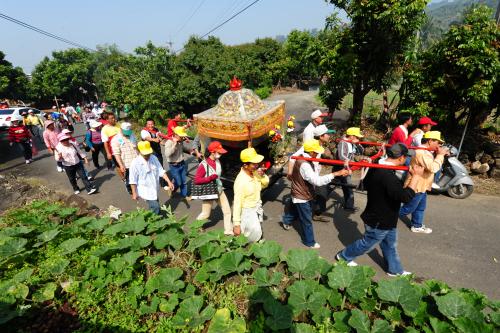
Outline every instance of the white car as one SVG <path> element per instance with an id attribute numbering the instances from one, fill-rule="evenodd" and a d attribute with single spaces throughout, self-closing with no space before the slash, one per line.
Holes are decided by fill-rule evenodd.
<path id="1" fill-rule="evenodd" d="M 24 112 L 28 112 L 29 110 L 33 110 L 34 114 L 39 116 L 43 118 L 43 112 L 37 109 L 28 107 L 12 107 L 4 109 L 0 109 L 0 129 L 5 129 L 10 127 L 11 125 L 11 121 L 12 116 L 15 116 L 20 115 Z"/>

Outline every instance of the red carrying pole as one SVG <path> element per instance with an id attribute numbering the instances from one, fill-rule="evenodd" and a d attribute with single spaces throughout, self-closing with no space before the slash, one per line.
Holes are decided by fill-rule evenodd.
<path id="1" fill-rule="evenodd" d="M 349 161 L 347 166 L 354 166 L 372 168 L 384 169 L 395 170 L 408 171 L 409 168 L 405 166 L 395 166 L 391 165 L 377 164 L 365 162 L 353 162 Z M 340 165 L 342 166 L 346 164 L 346 161 L 326 159 L 310 158 L 305 157 L 301 156 L 291 156 L 292 159 L 309 161 L 316 162 L 333 165 Z"/>
<path id="2" fill-rule="evenodd" d="M 393 145 L 391 144 L 385 144 L 377 142 L 371 142 L 359 141 L 361 142 L 357 142 L 357 144 L 372 146 L 380 146 L 384 145 L 386 147 L 390 147 Z M 432 151 L 431 149 L 426 147 L 408 146 L 407 148 L 411 150 L 427 150 Z M 341 139 L 337 139 L 337 142 L 343 141 L 348 142 L 352 142 L 351 140 Z"/>

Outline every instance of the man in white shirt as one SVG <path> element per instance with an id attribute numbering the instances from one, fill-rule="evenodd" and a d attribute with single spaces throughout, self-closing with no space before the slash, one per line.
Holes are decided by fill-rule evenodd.
<path id="1" fill-rule="evenodd" d="M 314 138 L 314 130 L 317 126 L 321 125 L 323 120 L 322 119 L 323 113 L 319 110 L 315 110 L 311 115 L 311 121 L 306 127 L 303 132 L 303 142 L 305 142 Z"/>
<path id="2" fill-rule="evenodd" d="M 159 182 L 159 178 L 162 177 L 167 183 L 171 190 L 173 190 L 174 186 L 156 157 L 153 154 L 153 149 L 148 141 L 140 141 L 137 145 L 140 155 L 133 160 L 130 167 L 129 178 L 129 182 L 132 192 L 132 199 L 136 200 L 140 197 L 146 201 L 150 209 L 156 214 L 160 214 L 160 205 L 158 200 Z"/>
<path id="3" fill-rule="evenodd" d="M 293 221 L 298 217 L 300 223 L 302 242 L 307 246 L 314 249 L 320 249 L 320 244 L 315 241 L 312 222 L 312 203 L 315 192 L 314 187 L 326 185 L 332 181 L 335 176 L 344 176 L 349 174 L 349 170 L 342 170 L 321 176 L 314 170 L 312 162 L 301 160 L 297 160 L 294 165 L 291 178 L 292 183 L 291 188 L 292 203 L 294 208 L 287 212 L 283 217 L 283 229 L 289 230 Z M 308 158 L 317 158 L 318 154 L 322 154 L 325 150 L 320 144 L 318 140 L 312 139 L 303 143 L 304 152 L 302 156 Z"/>
<path id="4" fill-rule="evenodd" d="M 323 222 L 330 222 L 332 218 L 328 218 L 322 214 L 326 211 L 326 203 L 328 195 L 328 189 L 326 185 L 325 186 L 317 187 L 316 190 L 316 208 L 314 209 L 313 220 Z M 331 138 L 330 134 L 335 133 L 335 130 L 330 130 L 324 125 L 319 125 L 314 128 L 314 139 L 319 140 L 320 145 L 323 147 L 327 146 Z M 291 158 L 289 161 L 287 178 L 291 180 L 294 165 L 296 160 Z M 314 171 L 319 175 L 321 170 L 321 165 L 317 162 L 312 162 Z M 291 156 L 299 156 L 303 155 L 304 151 L 303 145 L 299 150 Z M 316 158 L 321 158 L 322 154 L 318 154 Z M 332 156 L 329 156 L 325 158 L 332 158 Z"/>

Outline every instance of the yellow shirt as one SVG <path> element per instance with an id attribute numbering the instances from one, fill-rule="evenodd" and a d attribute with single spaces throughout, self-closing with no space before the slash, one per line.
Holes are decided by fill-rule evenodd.
<path id="1" fill-rule="evenodd" d="M 119 125 L 117 124 L 114 126 L 112 126 L 108 124 L 103 127 L 101 131 L 101 138 L 103 142 L 108 142 L 110 138 L 119 133 L 120 133 L 121 130 Z"/>
<path id="2" fill-rule="evenodd" d="M 269 182 L 269 178 L 267 175 L 261 176 L 254 172 L 254 177 L 250 177 L 242 168 L 236 179 L 234 185 L 233 217 L 233 222 L 235 226 L 240 226 L 242 209 L 245 208 L 251 208 L 256 207 L 261 200 L 260 193 L 262 188 L 268 187 Z"/>
<path id="3" fill-rule="evenodd" d="M 24 120 L 25 125 L 35 125 L 33 126 L 41 125 L 40 119 L 37 116 L 33 115 L 34 116 L 28 115 Z"/>
<path id="4" fill-rule="evenodd" d="M 432 185 L 434 178 L 434 174 L 439 171 L 443 163 L 444 157 L 443 155 L 438 155 L 434 158 L 433 154 L 429 151 L 425 150 L 416 150 L 415 155 L 411 160 L 410 166 L 419 165 L 424 167 L 424 172 L 415 189 L 415 193 L 424 193 L 431 190 Z M 410 182 L 412 177 L 409 172 L 407 178 L 405 182 L 405 188 Z"/>

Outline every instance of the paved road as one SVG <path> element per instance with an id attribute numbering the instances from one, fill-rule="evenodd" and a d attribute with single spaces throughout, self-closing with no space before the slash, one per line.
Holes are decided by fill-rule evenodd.
<path id="1" fill-rule="evenodd" d="M 403 222 L 399 224 L 399 252 L 405 269 L 415 273 L 419 277 L 440 279 L 456 287 L 476 288 L 495 300 L 500 298 L 500 201 L 498 197 L 474 194 L 465 200 L 457 200 L 442 195 L 429 197 L 425 221 L 434 231 L 431 235 L 412 234 Z M 348 214 L 338 208 L 341 197 L 341 190 L 335 189 L 328 203 L 328 215 L 333 219 L 328 223 L 314 222 L 316 239 L 321 245 L 319 252 L 323 257 L 332 260 L 337 252 L 360 236 L 364 229 L 358 213 Z M 9 153 L 5 140 L 0 140 L 0 173 L 11 172 L 41 179 L 52 187 L 71 194 L 71 188 L 65 174 L 57 173 L 53 159 L 44 150 L 32 165 L 25 165 L 20 152 Z M 289 182 L 282 178 L 264 195 L 266 219 L 263 224 L 264 238 L 279 241 L 286 250 L 293 248 L 302 247 L 298 233 L 293 229 L 285 232 L 280 226 L 283 195 L 289 193 Z M 95 175 L 100 192 L 92 196 L 80 195 L 101 208 L 106 208 L 111 204 L 125 211 L 135 209 L 138 205 L 127 195 L 122 182 L 113 173 L 103 170 L 98 172 L 88 165 L 89 171 Z M 312 92 L 302 92 L 277 96 L 273 99 L 286 99 L 287 113 L 297 115 L 298 125 L 304 125 L 315 105 Z M 162 192 L 159 199 L 170 204 L 178 216 L 188 215 L 193 220 L 201 210 L 200 202 L 193 201 L 190 208 L 176 198 L 167 201 L 166 194 Z M 368 255 L 359 258 L 357 262 L 373 267 L 377 272 L 377 278 L 385 278 L 383 258 L 380 249 L 375 249 Z M 213 224 L 210 228 L 222 228 L 222 214 L 217 208 L 212 216 Z M 360 192 L 355 194 L 356 205 L 361 208 L 365 207 L 366 199 L 365 193 Z M 340 122 L 346 115 L 341 113 L 335 116 L 335 122 Z M 80 125 L 77 133 L 83 133 Z M 190 163 L 190 169 L 195 168 L 194 164 Z M 144 203 L 139 203 L 140 207 L 145 207 Z"/>

